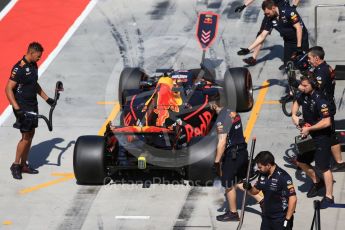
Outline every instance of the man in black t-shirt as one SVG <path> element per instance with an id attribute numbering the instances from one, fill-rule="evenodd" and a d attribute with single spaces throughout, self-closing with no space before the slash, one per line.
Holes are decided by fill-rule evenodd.
<path id="1" fill-rule="evenodd" d="M 288 5 L 282 6 L 277 5 L 273 0 L 267 0 L 262 3 L 262 8 L 265 14 L 268 19 L 263 28 L 262 32 L 257 38 L 248 48 L 244 49 L 242 48 L 237 54 L 242 55 L 247 53 L 242 51 L 244 50 L 248 52 L 252 50 L 263 42 L 273 29 L 276 29 L 280 34 L 284 41 L 284 58 L 283 56 L 284 66 L 293 57 L 294 57 L 308 51 L 309 47 L 308 32 L 300 16 L 294 7 Z"/>
<path id="2" fill-rule="evenodd" d="M 244 182 L 243 187 L 248 190 L 250 194 L 258 194 L 261 190 L 264 195 L 264 204 L 262 214 L 262 221 L 260 230 L 291 230 L 293 226 L 293 215 L 295 211 L 297 203 L 297 198 L 295 189 L 290 175 L 284 170 L 277 165 L 276 165 L 274 157 L 272 153 L 268 151 L 261 151 L 255 158 L 255 162 L 257 165 L 258 169 L 261 174 L 253 187 L 250 183 Z"/>
<path id="3" fill-rule="evenodd" d="M 253 49 L 253 53 L 251 57 L 243 59 L 243 61 L 247 64 L 252 66 L 256 64 L 257 60 L 257 57 L 263 45 L 263 42 L 259 44 Z M 236 8 L 234 12 L 240 12 L 246 8 L 247 6 L 252 4 L 255 0 L 244 0 L 244 4 L 243 5 Z M 264 16 L 259 30 L 256 37 L 258 37 L 262 32 L 265 28 L 266 23 L 270 20 L 267 16 Z M 274 0 L 274 3 L 279 7 L 283 7 L 287 5 L 290 6 L 290 1 L 288 0 Z M 241 49 L 238 53 L 240 55 L 245 55 L 249 53 L 250 52 L 248 49 L 242 48 Z M 292 0 L 291 3 L 293 8 L 297 7 L 300 1 L 301 0 Z"/>
<path id="4" fill-rule="evenodd" d="M 315 148 L 315 152 L 301 155 L 299 154 L 297 158 L 297 165 L 313 180 L 313 185 L 307 194 L 307 197 L 313 197 L 324 185 L 326 188 L 326 193 L 321 202 L 321 208 L 325 208 L 334 203 L 333 190 L 333 175 L 330 169 L 331 149 L 331 124 L 332 124 L 329 106 L 329 102 L 323 97 L 321 93 L 317 91 L 317 83 L 314 78 L 305 76 L 301 78 L 301 86 L 303 87 L 303 91 L 297 98 L 292 107 L 292 120 L 301 133 L 302 137 L 307 137 L 310 133 L 310 135 L 314 141 Z M 296 114 L 300 106 L 302 107 L 303 119 L 308 125 L 301 127 L 299 125 L 299 118 Z M 315 171 L 310 164 L 315 159 L 315 167 L 321 171 L 324 178 L 324 182 L 316 175 Z"/>
<path id="5" fill-rule="evenodd" d="M 22 173 L 36 174 L 39 172 L 32 168 L 27 164 L 28 156 L 35 131 L 35 129 L 38 125 L 38 120 L 36 115 L 38 112 L 37 94 L 41 96 L 49 105 L 53 105 L 55 101 L 47 96 L 38 83 L 38 69 L 37 62 L 41 57 L 44 48 L 38 42 L 31 42 L 28 47 L 27 52 L 21 60 L 16 63 L 12 69 L 11 74 L 6 86 L 6 95 L 13 109 L 16 118 L 16 122 L 13 126 L 21 131 L 22 137 L 17 146 L 16 155 L 15 160 L 11 167 L 12 176 L 16 179 L 22 179 Z"/>
<path id="6" fill-rule="evenodd" d="M 317 82 L 319 90 L 323 97 L 329 102 L 331 119 L 332 123 L 331 146 L 332 154 L 334 158 L 335 162 L 331 169 L 332 171 L 336 172 L 345 171 L 345 163 L 342 159 L 341 151 L 341 147 L 337 136 L 335 130 L 334 117 L 336 113 L 336 108 L 334 96 L 335 87 L 336 83 L 335 78 L 335 72 L 333 68 L 329 65 L 328 65 L 324 59 L 325 53 L 322 47 L 318 46 L 314 46 L 309 50 L 308 55 L 308 60 L 310 64 L 314 69 L 313 76 Z"/>
<path id="7" fill-rule="evenodd" d="M 212 102 L 210 107 L 218 113 L 217 121 L 218 141 L 215 159 L 214 163 L 217 169 L 221 168 L 218 173 L 220 177 L 222 185 L 225 189 L 225 193 L 229 206 L 229 210 L 223 214 L 216 217 L 217 221 L 239 221 L 239 216 L 237 211 L 236 196 L 236 188 L 242 189 L 242 182 L 246 175 L 247 168 L 249 163 L 248 158 L 247 144 L 243 135 L 243 129 L 240 115 L 238 113 L 234 112 L 227 108 L 222 107 L 219 102 Z M 257 195 L 253 196 L 261 206 L 262 196 Z"/>

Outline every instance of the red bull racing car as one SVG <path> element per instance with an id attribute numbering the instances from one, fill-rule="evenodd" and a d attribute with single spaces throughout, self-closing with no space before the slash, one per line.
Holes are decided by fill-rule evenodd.
<path id="1" fill-rule="evenodd" d="M 74 171 L 78 184 L 103 184 L 105 178 L 125 170 L 137 170 L 148 171 L 152 169 L 174 170 L 195 185 L 212 185 L 214 174 L 212 169 L 217 143 L 216 127 L 217 121 L 217 114 L 210 108 L 209 103 L 215 100 L 220 100 L 222 104 L 240 112 L 250 111 L 253 105 L 252 86 L 252 81 L 250 73 L 247 68 L 228 68 L 223 76 L 216 76 L 216 71 L 205 67 L 203 59 L 200 68 L 185 70 L 175 70 L 169 69 L 159 70 L 152 76 L 147 75 L 144 70 L 137 68 L 126 68 L 121 72 L 119 80 L 118 97 L 121 108 L 120 123 L 117 127 L 109 124 L 103 136 L 82 136 L 78 138 L 74 151 Z M 208 12 L 199 14 L 198 30 L 210 28 L 208 35 L 216 32 L 218 15 Z M 204 52 L 212 39 L 208 39 L 209 43 L 202 46 Z M 199 41 L 206 37 L 201 33 Z M 208 17 L 207 21 L 202 17 Z M 207 22 L 206 26 L 201 22 Z"/>

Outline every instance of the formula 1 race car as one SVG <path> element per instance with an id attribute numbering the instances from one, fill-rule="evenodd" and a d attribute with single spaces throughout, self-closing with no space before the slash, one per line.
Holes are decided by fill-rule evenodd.
<path id="1" fill-rule="evenodd" d="M 121 107 L 120 126 L 114 126 L 109 123 L 103 136 L 82 136 L 78 138 L 74 151 L 74 173 L 79 184 L 103 184 L 106 177 L 125 170 L 138 170 L 147 171 L 154 169 L 174 170 L 195 185 L 212 185 L 214 174 L 212 169 L 217 143 L 216 127 L 217 121 L 217 114 L 209 107 L 209 101 L 220 100 L 221 104 L 239 112 L 250 111 L 253 105 L 252 82 L 250 72 L 245 68 L 228 68 L 223 77 L 216 78 L 216 71 L 205 67 L 202 60 L 200 68 L 184 70 L 160 69 L 152 76 L 147 75 L 144 70 L 137 68 L 124 68 L 120 75 L 118 92 L 119 103 Z M 211 12 L 200 13 L 197 34 L 204 53 L 215 37 L 217 26 L 218 15 Z"/>

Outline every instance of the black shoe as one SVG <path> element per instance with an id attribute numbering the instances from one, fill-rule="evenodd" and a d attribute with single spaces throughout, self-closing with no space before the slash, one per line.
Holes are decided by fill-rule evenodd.
<path id="1" fill-rule="evenodd" d="M 22 173 L 34 174 L 38 174 L 39 172 L 39 171 L 30 167 L 29 165 L 25 164 L 26 165 L 21 165 L 21 169 Z"/>
<path id="2" fill-rule="evenodd" d="M 325 209 L 329 207 L 334 204 L 334 197 L 332 197 L 332 199 L 328 197 L 325 196 L 321 201 L 320 205 L 320 209 Z"/>
<path id="3" fill-rule="evenodd" d="M 249 65 L 252 66 L 256 65 L 256 59 L 252 57 L 247 58 L 243 59 L 244 62 Z"/>
<path id="4" fill-rule="evenodd" d="M 239 212 L 226 212 L 225 214 L 216 216 L 217 221 L 227 222 L 230 221 L 239 221 L 240 219 L 238 213 Z"/>
<path id="5" fill-rule="evenodd" d="M 325 187 L 324 181 L 323 180 L 319 180 L 321 181 L 317 183 L 313 183 L 312 187 L 310 189 L 307 194 L 307 197 L 310 198 L 314 197 L 318 195 L 319 190 Z"/>
<path id="6" fill-rule="evenodd" d="M 10 169 L 12 173 L 12 175 L 14 179 L 18 179 L 18 180 L 22 179 L 22 177 L 21 166 L 19 164 L 15 164 L 13 163 L 10 168 Z"/>
<path id="7" fill-rule="evenodd" d="M 331 170 L 333 172 L 345 172 L 345 162 L 339 163 L 336 162 L 332 167 Z"/>

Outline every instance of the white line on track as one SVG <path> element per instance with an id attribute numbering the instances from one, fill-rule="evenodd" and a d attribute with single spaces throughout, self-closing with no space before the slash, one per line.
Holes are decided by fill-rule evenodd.
<path id="1" fill-rule="evenodd" d="M 138 220 L 146 220 L 150 219 L 150 216 L 115 216 L 115 219 L 123 219 Z"/>
<path id="2" fill-rule="evenodd" d="M 11 0 L 6 6 L 0 13 L 0 21 L 2 20 L 13 7 L 17 2 L 19 0 Z"/>
<path id="3" fill-rule="evenodd" d="M 98 0 L 91 0 L 90 2 L 81 14 L 75 21 L 65 34 L 58 44 L 56 48 L 52 51 L 44 62 L 40 66 L 38 72 L 38 77 L 39 77 L 43 74 L 50 64 L 55 58 L 62 49 L 67 42 L 85 19 L 92 10 L 96 4 L 97 4 Z M 2 125 L 12 112 L 12 109 L 10 105 L 9 105 L 0 116 L 0 125 Z M 0 19 L 5 16 L 8 11 L 14 6 L 17 1 L 18 0 L 12 0 L 4 9 L 1 13 L 0 15 Z M 5 11 L 7 12 L 3 15 L 1 14 Z"/>

